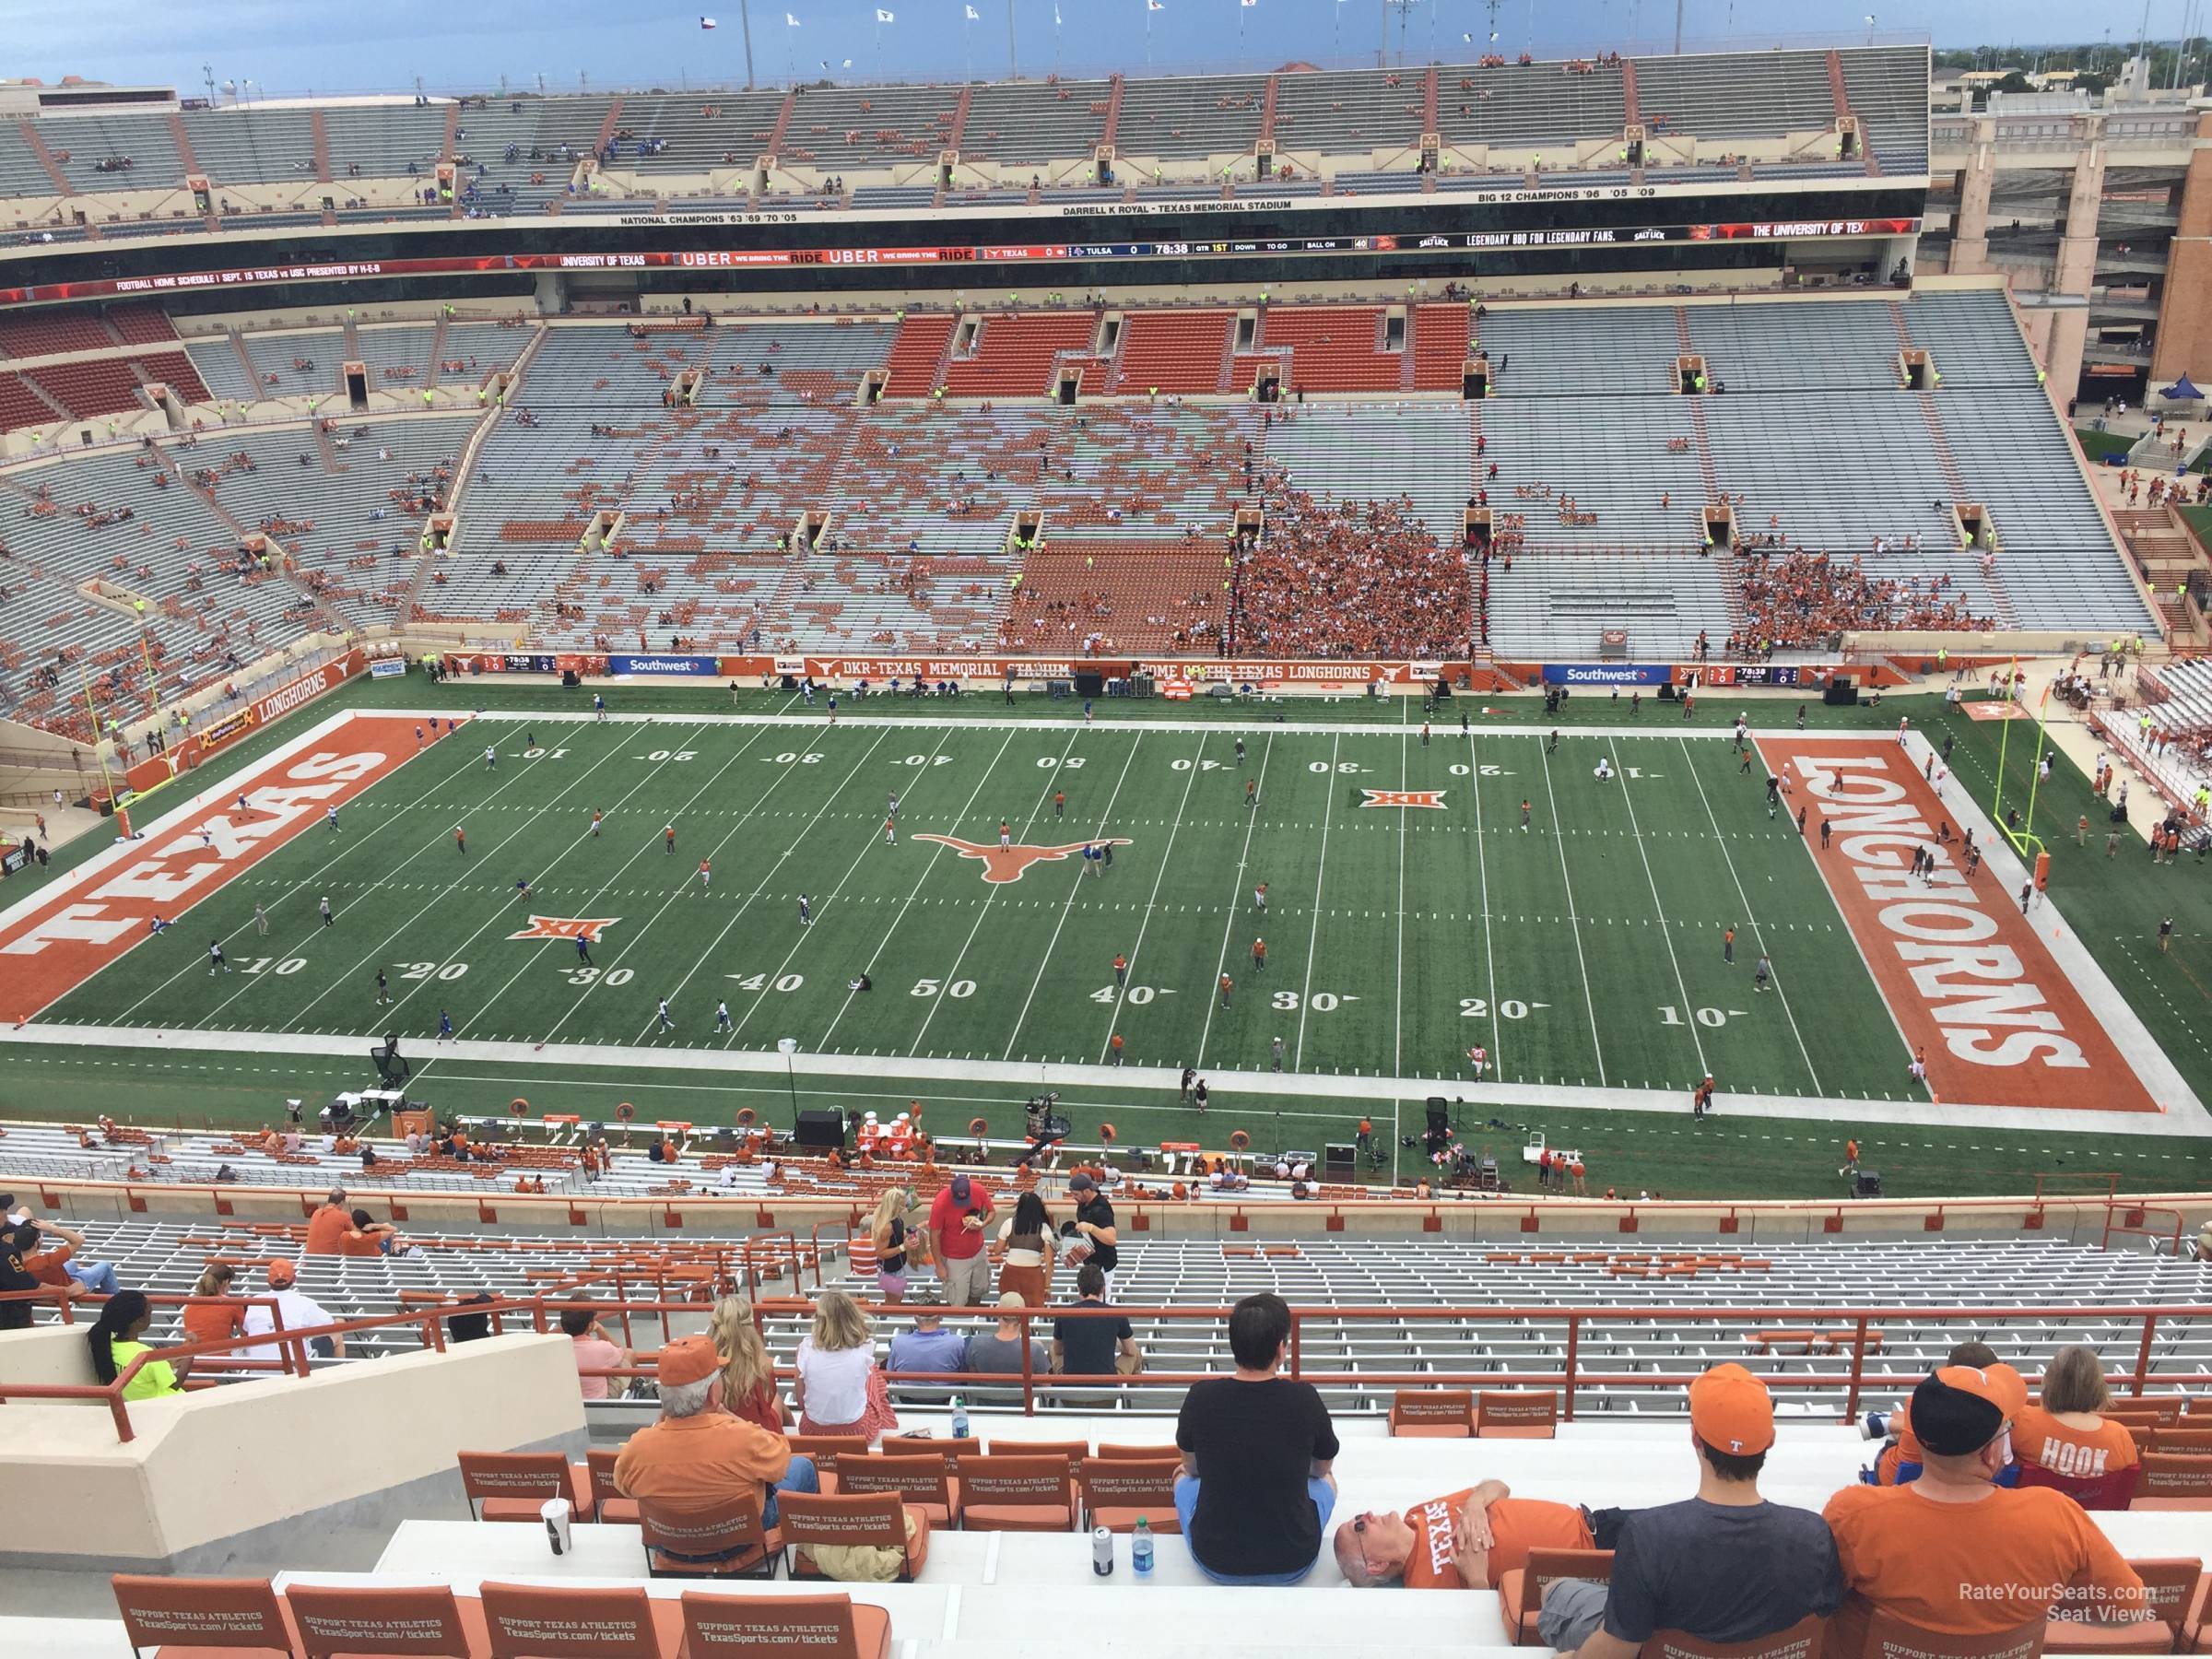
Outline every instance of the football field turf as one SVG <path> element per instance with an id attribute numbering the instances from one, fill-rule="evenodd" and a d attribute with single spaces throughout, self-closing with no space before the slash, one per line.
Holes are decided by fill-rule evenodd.
<path id="1" fill-rule="evenodd" d="M 1221 1143 L 1240 1126 L 1263 1148 L 1347 1139 L 1357 1116 L 1414 1129 L 1424 1094 L 1465 1095 L 1465 1138 L 1505 1152 L 1533 1127 L 1587 1150 L 1594 1178 L 1684 1195 L 1811 1195 L 1837 1192 L 1835 1146 L 1855 1135 L 1899 1194 L 2025 1191 L 2039 1171 L 2113 1170 L 2130 1190 L 2176 1191 L 2212 1177 L 2212 1144 L 2179 1122 L 2085 1124 L 1915 1104 L 1901 1036 L 1791 818 L 1768 816 L 1759 765 L 1745 775 L 1718 710 L 1647 711 L 1640 726 L 1597 698 L 1562 710 L 1558 752 L 1534 700 L 1445 710 L 1426 748 L 1395 703 L 1108 704 L 1088 728 L 1072 703 L 867 701 L 831 727 L 823 708 L 666 686 L 615 688 L 615 720 L 577 719 L 573 693 L 491 680 L 429 688 L 411 679 L 354 685 L 326 704 L 377 717 L 430 707 L 476 716 L 343 806 L 334 832 L 315 807 L 293 834 L 127 949 L 0 1044 L 0 1115 L 254 1125 L 277 1116 L 281 1097 L 371 1085 L 370 1040 L 399 1031 L 421 1093 L 447 1111 L 494 1112 L 526 1095 L 532 1111 L 722 1123 L 745 1107 L 782 1124 L 794 1106 L 927 1107 L 933 1132 L 956 1138 L 971 1116 L 1013 1136 L 1024 1093 L 1062 1087 L 1080 1141 L 1117 1120 L 1124 1144 Z M 2201 878 L 2061 850 L 2051 899 L 2201 1099 L 2212 1085 L 2199 1019 L 2212 913 Z M 211 805 L 186 815 L 166 791 L 147 804 L 159 849 L 280 757 L 324 748 L 321 709 L 272 728 L 192 776 Z M 1959 742 L 1958 778 L 1986 806 L 2003 733 L 1917 699 L 1879 710 L 1810 710 L 1813 735 L 1881 737 L 1900 708 Z M 1200 1121 L 1177 1102 L 1171 1070 L 1188 1063 L 1214 1077 L 1217 1110 Z M 1692 1124 L 1686 1089 L 1708 1067 L 1722 1085 L 1722 1114 Z M 2065 823 L 2088 796 L 2065 765 L 2043 812 Z M 113 852 L 91 836 L 56 854 L 53 882 Z M 1113 868 L 1094 875 L 1076 853 L 1094 834 L 1116 841 Z M 2150 948 L 2158 908 L 2181 914 L 2171 957 Z M 601 922 L 588 971 L 563 924 Z M 1788 725 L 1789 702 L 1752 700 L 1754 724 Z M 1760 946 L 1772 952 L 1777 990 L 1750 989 Z M 1419 1156 L 1393 1146 L 1378 1177 L 1412 1173 Z M 233 973 L 206 973 L 208 936 L 224 937 Z M 1464 1053 L 1479 1041 L 1493 1062 L 1479 1090 Z M 899 844 L 881 836 L 892 791 L 900 794 Z M 1121 1031 L 1128 1071 L 1097 1066 Z M 774 1046 L 788 1036 L 803 1050 L 789 1077 Z M 2006 766 L 2023 783 L 2031 746 L 2015 745 Z M 1361 804 L 1372 790 L 1435 806 Z M 441 1009 L 461 1041 L 435 1041 Z M 1601 753 L 1625 775 L 1593 780 Z"/>
<path id="2" fill-rule="evenodd" d="M 844 721 L 796 711 L 779 720 L 483 716 L 409 761 L 328 827 L 318 821 L 45 1011 L 41 1023 L 363 1035 L 396 1030 L 421 1055 L 447 1017 L 460 1040 L 762 1050 L 793 1037 L 804 1052 L 953 1061 L 1107 1062 L 1118 1032 L 1127 1064 L 1270 1072 L 1337 1075 L 1474 1079 L 1465 1051 L 1484 1046 L 1494 1082 L 1686 1090 L 1709 1070 L 1729 1093 L 1911 1100 L 1902 1043 L 1788 813 L 1769 815 L 1762 766 L 1745 771 L 1725 735 L 1687 727 L 1624 737 L 1471 733 L 1250 726 L 999 722 L 901 713 Z M 235 972 L 207 971 L 207 937 L 223 938 Z M 1114 842 L 1112 867 L 1080 855 L 1091 839 Z M 1773 990 L 1753 989 L 1760 951 L 1773 959 Z M 575 947 L 576 924 L 593 924 L 588 965 Z M 1601 755 L 1622 775 L 1593 778 Z M 897 841 L 883 832 L 896 794 Z"/>

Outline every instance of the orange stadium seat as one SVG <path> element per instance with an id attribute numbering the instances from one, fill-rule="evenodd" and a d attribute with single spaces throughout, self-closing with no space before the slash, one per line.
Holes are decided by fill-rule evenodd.
<path id="1" fill-rule="evenodd" d="M 1790 1627 L 1742 1643 L 1708 1641 L 1678 1630 L 1655 1630 L 1641 1647 L 1640 1659 L 1819 1659 L 1827 1620 L 1817 1615 L 1808 1615 Z"/>
<path id="2" fill-rule="evenodd" d="M 777 1530 L 764 1526 L 761 1500 L 752 1492 L 744 1492 L 706 1510 L 684 1511 L 648 1501 L 641 1501 L 639 1523 L 650 1572 L 654 1575 L 703 1576 L 741 1575 L 773 1577 L 782 1543 Z"/>
<path id="3" fill-rule="evenodd" d="M 783 1543 L 791 1548 L 791 1575 L 794 1578 L 821 1577 L 807 1553 L 813 1545 L 867 1547 L 902 1550 L 905 1562 L 899 1582 L 912 1582 L 926 1564 L 931 1526 L 928 1515 L 919 1507 L 902 1502 L 896 1491 L 862 1495 L 814 1496 L 793 1492 L 779 1495 L 779 1528 Z"/>
<path id="4" fill-rule="evenodd" d="M 593 1488 L 587 1467 L 573 1465 L 559 1453 L 495 1453 L 462 1452 L 459 1460 L 465 1493 L 477 1517 L 483 1521 L 535 1524 L 540 1520 L 542 1505 L 549 1499 L 565 1498 L 571 1502 L 572 1519 L 580 1523 L 594 1520 Z"/>
<path id="5" fill-rule="evenodd" d="M 1537 1625 L 1545 1592 L 1551 1583 L 1563 1579 L 1609 1581 L 1613 1559 L 1612 1550 L 1531 1549 L 1525 1566 L 1507 1569 L 1500 1576 L 1497 1587 L 1500 1614 L 1512 1645 L 1533 1645 L 1538 1641 Z"/>
<path id="6" fill-rule="evenodd" d="M 1153 1459 L 1100 1456 L 1087 1460 L 1077 1477 L 1082 1502 L 1089 1525 L 1118 1533 L 1133 1533 L 1140 1518 L 1156 1533 L 1180 1533 L 1180 1516 L 1175 1507 L 1174 1486 L 1182 1465 L 1179 1453 Z"/>
<path id="7" fill-rule="evenodd" d="M 453 1659 L 488 1659 L 490 1648 L 481 1604 L 475 1597 L 457 1598 L 449 1586 L 381 1585 L 363 1587 L 291 1583 L 282 1597 L 298 1630 L 306 1659 L 382 1659 L 397 1655 L 450 1655 Z"/>
<path id="8" fill-rule="evenodd" d="M 1065 1456 L 969 1456 L 960 1465 L 960 1497 L 964 1528 L 980 1531 L 1065 1532 L 1074 1530 L 1079 1512 L 1071 1468 Z"/>
<path id="9" fill-rule="evenodd" d="M 1472 1439 L 1476 1431 L 1476 1399 L 1472 1390 L 1417 1391 L 1401 1389 L 1394 1394 L 1389 1415 L 1389 1433 L 1396 1438 Z"/>
<path id="10" fill-rule="evenodd" d="M 241 1659 L 253 1654 L 274 1653 L 293 1659 L 298 1650 L 292 1626 L 267 1579 L 198 1579 L 118 1574 L 111 1580 L 129 1644 L 144 1659 L 187 1652 Z"/>
<path id="11" fill-rule="evenodd" d="M 1482 1391 L 1477 1397 L 1476 1439 L 1549 1439 L 1556 1438 L 1559 1405 L 1557 1393 Z"/>

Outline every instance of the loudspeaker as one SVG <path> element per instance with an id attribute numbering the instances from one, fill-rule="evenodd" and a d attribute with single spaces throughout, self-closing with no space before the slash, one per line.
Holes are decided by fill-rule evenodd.
<path id="1" fill-rule="evenodd" d="M 797 1114 L 794 1136 L 800 1146 L 812 1149 L 841 1148 L 844 1141 L 843 1113 L 836 1109 L 803 1109 Z"/>
<path id="2" fill-rule="evenodd" d="M 1425 1117 L 1428 1129 L 1432 1132 L 1448 1133 L 1450 1126 L 1450 1113 L 1449 1103 L 1444 1097 L 1428 1097 L 1425 1103 Z"/>
<path id="3" fill-rule="evenodd" d="M 1677 694 L 1676 687 L 1670 682 L 1664 682 L 1657 688 L 1657 699 L 1661 701 L 1675 701 Z"/>
<path id="4" fill-rule="evenodd" d="M 1096 699 L 1102 696 L 1105 680 L 1103 673 L 1078 669 L 1073 676 L 1075 694 L 1088 699 Z"/>
<path id="5" fill-rule="evenodd" d="M 1854 683 L 1847 679 L 1839 678 L 1832 681 L 1827 688 L 1823 700 L 1826 704 L 1835 706 L 1854 706 L 1858 701 L 1857 688 Z"/>
<path id="6" fill-rule="evenodd" d="M 581 686 L 581 676 L 573 669 L 562 670 L 561 683 L 564 688 L 573 688 Z"/>
<path id="7" fill-rule="evenodd" d="M 1882 1194 L 1882 1177 L 1878 1171 L 1863 1171 L 1855 1177 L 1854 1192 L 1856 1196 L 1864 1198 L 1879 1198 Z"/>

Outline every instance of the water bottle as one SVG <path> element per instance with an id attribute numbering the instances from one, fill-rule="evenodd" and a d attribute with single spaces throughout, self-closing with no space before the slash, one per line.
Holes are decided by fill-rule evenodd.
<path id="1" fill-rule="evenodd" d="M 1094 1529 L 1092 1536 L 1092 1566 L 1095 1576 L 1112 1576 L 1114 1570 L 1113 1536 L 1110 1530 L 1102 1525 Z"/>
<path id="2" fill-rule="evenodd" d="M 956 1395 L 951 1400 L 952 1417 L 952 1436 L 957 1441 L 968 1439 L 970 1430 L 970 1419 L 963 1396 Z"/>
<path id="3" fill-rule="evenodd" d="M 1140 1517 L 1135 1529 L 1132 1556 L 1134 1573 L 1139 1577 L 1148 1577 L 1152 1572 L 1154 1561 L 1153 1537 L 1147 1520 Z"/>

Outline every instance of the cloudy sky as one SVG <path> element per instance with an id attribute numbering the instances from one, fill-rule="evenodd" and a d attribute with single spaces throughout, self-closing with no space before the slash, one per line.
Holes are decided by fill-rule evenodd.
<path id="1" fill-rule="evenodd" d="M 68 73 L 113 82 L 169 84 L 198 92 L 208 65 L 217 82 L 249 80 L 272 95 L 409 89 L 418 76 L 429 88 L 524 87 L 573 89 L 586 74 L 593 88 L 743 84 L 745 70 L 738 0 L 691 0 L 690 6 L 543 0 L 495 6 L 470 0 L 378 0 L 371 5 L 305 5 L 297 0 L 0 0 L 0 74 L 53 80 Z M 1021 74 L 1124 69 L 1271 68 L 1289 60 L 1372 62 L 1385 33 L 1392 62 L 1454 58 L 1479 49 L 1494 26 L 1501 51 L 1547 54 L 1672 45 L 1676 9 L 1664 0 L 885 0 L 894 20 L 878 24 L 877 6 L 846 0 L 749 0 L 755 73 L 762 82 L 822 73 L 939 79 L 1008 72 L 1008 9 Z M 1752 47 L 1791 41 L 1822 44 L 1865 35 L 1869 4 L 1879 29 L 1950 45 L 2078 41 L 2086 10 L 2070 0 L 1922 0 L 1891 9 L 1873 0 L 1683 0 L 1685 42 Z M 2152 0 L 2152 30 L 2178 31 L 2183 0 Z M 2098 39 L 2110 19 L 2125 34 L 2140 13 L 2096 14 Z M 699 28 L 701 6 L 719 22 L 712 33 Z"/>

